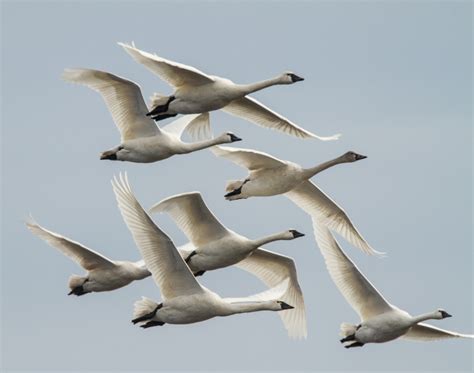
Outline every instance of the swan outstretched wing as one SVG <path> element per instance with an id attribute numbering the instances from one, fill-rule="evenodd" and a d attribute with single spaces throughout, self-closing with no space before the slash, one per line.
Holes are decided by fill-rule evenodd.
<path id="1" fill-rule="evenodd" d="M 358 313 L 363 321 L 380 314 L 394 309 L 361 272 L 346 254 L 342 250 L 332 234 L 323 223 L 313 218 L 313 225 L 316 241 L 324 258 L 329 273 L 332 279 L 340 291 L 354 310 Z"/>
<path id="2" fill-rule="evenodd" d="M 293 136 L 306 139 L 309 138 L 316 138 L 323 141 L 336 140 L 341 136 L 339 135 L 324 137 L 318 136 L 297 125 L 286 118 L 265 106 L 255 99 L 248 96 L 234 100 L 229 104 L 221 109 L 228 113 L 245 119 L 256 124 L 267 128 L 274 129 Z"/>
<path id="3" fill-rule="evenodd" d="M 314 184 L 310 181 L 305 181 L 295 188 L 284 194 L 299 207 L 314 218 L 320 221 L 326 226 L 339 234 L 352 244 L 368 254 L 381 254 L 372 248 L 366 241 L 355 227 L 343 209 L 339 206 L 328 196 Z"/>
<path id="4" fill-rule="evenodd" d="M 163 298 L 169 299 L 183 295 L 189 295 L 203 292 L 202 288 L 181 257 L 171 239 L 162 231 L 157 227 L 136 199 L 131 189 L 126 176 L 119 175 L 119 179 L 115 178 L 112 182 L 113 187 L 121 214 L 126 223 L 145 262 L 146 266 L 151 273 L 155 282 L 160 289 Z"/>
<path id="5" fill-rule="evenodd" d="M 84 85 L 96 91 L 101 94 L 121 134 L 122 142 L 128 140 L 138 138 L 158 135 L 160 131 L 152 119 L 146 116 L 148 109 L 145 103 L 139 86 L 133 82 L 110 73 L 97 70 L 87 69 L 65 69 L 62 78 L 67 81 Z"/>
<path id="6" fill-rule="evenodd" d="M 89 271 L 102 268 L 102 269 L 111 268 L 115 266 L 114 262 L 102 255 L 86 247 L 79 243 L 44 228 L 35 222 L 31 221 L 26 223 L 27 227 L 31 232 L 45 241 L 51 246 L 62 252 L 65 255 L 77 263 L 86 270 Z"/>
<path id="7" fill-rule="evenodd" d="M 180 118 L 167 125 L 162 127 L 162 131 L 172 134 L 181 140 L 181 138 L 184 132 L 188 133 L 194 141 L 208 139 L 212 138 L 212 135 L 210 127 L 209 113 L 203 113 L 201 114 L 194 114 L 181 116 Z"/>
<path id="8" fill-rule="evenodd" d="M 171 85 L 177 88 L 184 85 L 197 86 L 209 83 L 214 82 L 214 78 L 204 73 L 193 67 L 165 59 L 158 56 L 141 50 L 132 45 L 118 42 L 118 44 L 123 47 L 128 54 L 130 54 L 135 61 L 142 64 L 152 72 Z"/>
<path id="9" fill-rule="evenodd" d="M 430 325 L 423 323 L 419 323 L 413 326 L 402 338 L 411 340 L 424 341 L 432 341 L 441 339 L 454 338 L 474 338 L 474 335 L 463 334 L 449 331 Z"/>
<path id="10" fill-rule="evenodd" d="M 263 168 L 275 168 L 285 166 L 286 163 L 266 153 L 249 149 L 226 147 L 228 146 L 215 146 L 209 149 L 217 156 L 226 158 L 240 166 L 251 171 Z"/>
<path id="11" fill-rule="evenodd" d="M 211 241 L 217 240 L 230 233 L 220 222 L 208 208 L 199 192 L 191 192 L 177 195 L 167 198 L 154 205 L 149 211 L 152 213 L 164 212 L 169 214 L 178 226 L 184 233 L 194 246 L 202 246 Z"/>
<path id="12" fill-rule="evenodd" d="M 272 288 L 268 289 L 264 291 L 247 297 L 235 298 L 223 298 L 222 301 L 229 303 L 240 303 L 259 302 L 277 300 L 281 300 L 287 290 L 289 282 L 289 279 L 287 278 Z M 283 312 L 288 312 L 287 310 Z"/>
<path id="13" fill-rule="evenodd" d="M 307 331 L 305 307 L 303 295 L 297 277 L 297 273 L 295 264 L 292 258 L 259 248 L 253 252 L 250 256 L 238 263 L 234 265 L 256 276 L 270 288 L 276 286 L 283 281 L 288 278 L 289 282 L 285 292 L 279 299 L 294 307 L 294 309 L 279 313 L 290 337 L 295 338 L 307 338 Z"/>

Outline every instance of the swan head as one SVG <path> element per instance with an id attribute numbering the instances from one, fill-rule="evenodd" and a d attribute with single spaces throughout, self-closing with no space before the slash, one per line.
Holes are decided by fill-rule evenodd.
<path id="1" fill-rule="evenodd" d="M 350 163 L 348 162 L 353 162 L 361 160 L 366 158 L 368 157 L 354 152 L 353 151 L 349 151 L 346 153 L 341 157 L 344 161 L 345 162 Z"/>
<path id="2" fill-rule="evenodd" d="M 283 310 L 294 309 L 294 307 L 290 305 L 285 302 L 281 301 L 277 300 L 279 301 L 275 301 L 277 307 L 276 310 L 279 311 Z"/>
<path id="3" fill-rule="evenodd" d="M 284 84 L 292 84 L 303 80 L 305 79 L 301 77 L 293 73 L 294 72 L 286 71 L 288 72 L 284 72 L 280 77 L 281 83 Z"/>
<path id="4" fill-rule="evenodd" d="M 285 236 L 287 236 L 287 239 L 291 240 L 294 239 L 305 236 L 306 235 L 294 229 L 291 229 L 285 232 Z"/>
<path id="5" fill-rule="evenodd" d="M 452 315 L 451 315 L 444 310 L 443 309 L 439 309 L 435 311 L 436 320 L 437 319 L 442 319 L 452 317 Z"/>
<path id="6" fill-rule="evenodd" d="M 243 140 L 231 132 L 227 132 L 227 133 L 223 135 L 226 137 L 226 141 L 227 143 L 231 143 L 239 141 L 241 141 Z"/>

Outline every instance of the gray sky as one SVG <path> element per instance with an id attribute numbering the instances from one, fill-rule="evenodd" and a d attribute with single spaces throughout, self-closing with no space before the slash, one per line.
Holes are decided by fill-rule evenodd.
<path id="1" fill-rule="evenodd" d="M 245 176 L 244 170 L 205 151 L 148 165 L 99 161 L 99 153 L 119 143 L 119 135 L 100 96 L 87 88 L 61 82 L 60 75 L 65 66 L 105 69 L 138 82 L 146 98 L 154 92 L 171 93 L 170 87 L 133 61 L 115 42 L 133 40 L 140 48 L 238 82 L 254 82 L 290 69 L 307 80 L 292 86 L 273 87 L 253 95 L 300 125 L 322 136 L 343 132 L 340 142 L 304 141 L 264 129 L 220 112 L 210 115 L 215 134 L 230 129 L 245 140 L 237 145 L 257 149 L 310 166 L 352 150 L 368 155 L 367 160 L 334 168 L 313 179 L 344 208 L 375 249 L 389 253 L 386 259 L 368 257 L 344 243 L 345 250 L 390 301 L 415 315 L 442 307 L 455 316 L 432 324 L 461 332 L 473 332 L 472 237 L 471 26 L 472 6 L 470 2 L 185 2 L 2 2 L 2 7 L 2 321 L 2 366 L 6 371 L 23 370 L 67 371 L 104 370 L 366 370 L 472 370 L 472 342 L 464 340 L 424 343 L 401 341 L 346 350 L 339 343 L 339 323 L 359 321 L 357 316 L 332 283 L 314 241 L 310 218 L 283 196 L 228 202 L 223 199 L 225 180 Z M 227 227 L 253 238 L 293 227 L 307 234 L 305 238 L 266 246 L 271 249 L 294 257 L 306 302 L 309 338 L 304 341 L 289 340 L 277 314 L 257 313 L 216 319 L 192 325 L 141 329 L 130 324 L 133 302 L 142 296 L 161 298 L 151 278 L 110 293 L 68 297 L 67 278 L 73 273 L 82 274 L 81 268 L 26 231 L 23 221 L 30 211 L 43 226 L 73 238 L 114 259 L 135 260 L 140 256 L 117 208 L 109 180 L 120 171 L 127 171 L 137 197 L 145 208 L 169 195 L 199 189 L 209 206 Z M 204 285 L 224 296 L 247 296 L 265 288 L 253 277 L 234 268 L 207 273 L 202 279 Z M 154 219 L 180 245 L 186 239 L 166 215 Z"/>

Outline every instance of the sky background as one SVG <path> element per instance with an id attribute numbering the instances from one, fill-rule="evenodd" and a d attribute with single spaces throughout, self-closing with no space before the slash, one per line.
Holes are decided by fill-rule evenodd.
<path id="1" fill-rule="evenodd" d="M 4 371 L 199 370 L 338 371 L 471 371 L 473 342 L 458 340 L 425 343 L 402 341 L 347 350 L 339 344 L 339 324 L 344 321 L 358 323 L 358 318 L 331 281 L 313 237 L 310 218 L 283 196 L 228 202 L 223 199 L 225 180 L 244 177 L 246 171 L 205 151 L 144 165 L 99 160 L 99 153 L 119 144 L 119 134 L 100 96 L 89 89 L 60 81 L 61 71 L 68 66 L 103 69 L 138 82 L 146 98 L 156 91 L 169 94 L 172 89 L 125 53 L 116 43 L 135 41 L 137 47 L 241 83 L 269 78 L 290 69 L 306 80 L 291 86 L 272 87 L 253 95 L 264 103 L 317 135 L 344 134 L 338 142 L 304 141 L 262 128 L 220 112 L 210 115 L 214 133 L 231 130 L 244 139 L 238 146 L 258 149 L 309 167 L 352 150 L 368 156 L 365 161 L 338 166 L 312 179 L 345 209 L 373 248 L 388 253 L 385 259 L 370 258 L 342 241 L 344 249 L 389 301 L 415 315 L 442 307 L 455 317 L 432 323 L 445 329 L 473 333 L 472 188 L 472 70 L 472 2 L 113 2 L 2 2 L 2 347 L 1 366 Z M 253 239 L 292 227 L 307 234 L 305 238 L 265 246 L 295 258 L 307 308 L 308 338 L 302 341 L 289 340 L 277 314 L 263 312 L 215 319 L 193 325 L 140 329 L 130 323 L 134 301 L 144 296 L 159 300 L 161 295 L 150 278 L 112 292 L 68 298 L 67 279 L 72 273 L 83 274 L 82 269 L 26 230 L 24 222 L 30 212 L 45 227 L 83 243 L 115 260 L 139 260 L 139 254 L 117 208 L 109 180 L 121 171 L 127 171 L 135 195 L 145 208 L 172 194 L 200 190 L 208 206 L 226 226 Z M 265 288 L 256 278 L 236 268 L 211 272 L 200 278 L 203 284 L 223 296 L 247 296 Z M 187 240 L 166 215 L 153 217 L 178 245 Z"/>

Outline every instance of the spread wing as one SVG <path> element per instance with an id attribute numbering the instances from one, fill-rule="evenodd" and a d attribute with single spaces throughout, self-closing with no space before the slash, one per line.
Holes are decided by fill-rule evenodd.
<path id="1" fill-rule="evenodd" d="M 113 187 L 121 214 L 129 229 L 148 269 L 151 273 L 155 282 L 160 289 L 163 298 L 168 299 L 184 295 L 190 295 L 203 292 L 202 288 L 181 257 L 175 246 L 169 237 L 157 227 L 135 198 L 129 184 L 126 176 L 120 175 L 119 181 L 115 178 L 112 182 Z"/>
<path id="2" fill-rule="evenodd" d="M 194 114 L 181 116 L 180 118 L 167 125 L 163 127 L 161 130 L 173 135 L 180 140 L 184 132 L 187 132 L 191 137 L 194 141 L 213 138 L 210 127 L 209 113 L 203 113 L 201 114 Z"/>
<path id="3" fill-rule="evenodd" d="M 115 266 L 114 262 L 102 255 L 86 247 L 79 243 L 44 228 L 35 222 L 28 222 L 26 224 L 29 230 L 34 234 L 45 241 L 51 246 L 58 250 L 77 263 L 86 270 L 89 271 L 101 268 L 105 269 L 114 267 Z"/>
<path id="4" fill-rule="evenodd" d="M 326 137 L 318 136 L 300 127 L 286 118 L 270 109 L 255 99 L 247 96 L 233 101 L 221 109 L 228 113 L 245 119 L 251 122 L 264 127 L 277 130 L 286 134 L 305 139 L 310 138 L 316 138 L 323 141 L 336 140 L 341 136 L 337 135 Z"/>
<path id="5" fill-rule="evenodd" d="M 324 258 L 329 274 L 341 293 L 356 312 L 358 313 L 362 320 L 366 320 L 382 313 L 393 310 L 392 307 L 369 281 L 360 271 L 347 255 L 343 251 L 338 244 L 331 232 L 319 221 L 313 219 L 313 225 L 316 241 Z"/>
<path id="6" fill-rule="evenodd" d="M 234 265 L 256 276 L 270 288 L 274 287 L 286 279 L 290 279 L 285 292 L 279 299 L 296 308 L 287 311 L 278 313 L 281 317 L 290 337 L 295 338 L 307 338 L 307 331 L 305 307 L 303 295 L 297 277 L 297 273 L 295 264 L 292 258 L 259 248 L 253 252 L 250 256 L 238 263 Z"/>
<path id="7" fill-rule="evenodd" d="M 295 188 L 284 194 L 299 207 L 315 219 L 321 222 L 326 226 L 339 234 L 352 244 L 368 254 L 381 254 L 373 249 L 365 240 L 356 228 L 343 209 L 339 206 L 329 197 L 314 184 L 310 181 L 305 181 Z"/>
<path id="8" fill-rule="evenodd" d="M 474 335 L 463 334 L 459 333 L 453 332 L 439 328 L 423 323 L 419 323 L 411 328 L 402 338 L 411 340 L 422 341 L 431 341 L 450 338 L 474 338 Z"/>
<path id="9" fill-rule="evenodd" d="M 227 147 L 225 146 L 215 146 L 209 149 L 217 156 L 226 158 L 240 166 L 251 171 L 263 168 L 273 168 L 286 166 L 286 163 L 266 153 L 248 149 Z"/>
<path id="10" fill-rule="evenodd" d="M 158 56 L 141 50 L 132 45 L 121 43 L 117 43 L 123 47 L 128 54 L 130 54 L 135 61 L 143 65 L 153 73 L 159 76 L 163 80 L 172 86 L 177 88 L 184 85 L 197 86 L 213 82 L 215 80 L 210 76 L 193 67 L 165 59 Z"/>
<path id="11" fill-rule="evenodd" d="M 150 213 L 164 212 L 168 213 L 178 226 L 185 234 L 190 241 L 197 247 L 202 246 L 211 241 L 218 240 L 230 232 L 225 228 L 208 208 L 199 192 L 192 192 L 177 195 L 167 198 L 156 204 L 150 209 Z"/>
<path id="12" fill-rule="evenodd" d="M 66 69 L 61 77 L 67 81 L 87 86 L 101 94 L 112 117 L 121 134 L 122 142 L 128 140 L 137 138 L 154 136 L 160 133 L 160 131 L 152 119 L 146 116 L 148 109 L 144 101 L 140 88 L 136 83 L 107 72 L 89 69 Z"/>

